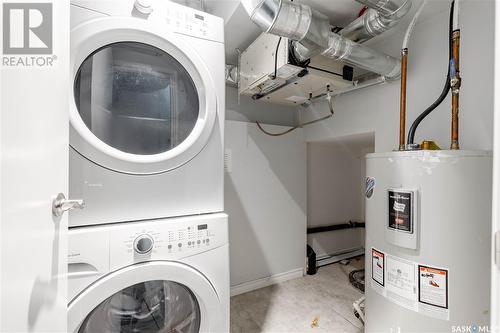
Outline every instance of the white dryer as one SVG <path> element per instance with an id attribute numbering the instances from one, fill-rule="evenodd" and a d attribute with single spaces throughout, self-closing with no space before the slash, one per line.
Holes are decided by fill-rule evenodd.
<path id="1" fill-rule="evenodd" d="M 208 214 L 203 216 L 174 218 L 149 222 L 140 222 L 73 228 L 69 230 L 69 255 L 68 278 L 69 295 L 68 316 L 68 332 L 90 333 L 133 332 L 181 332 L 186 333 L 209 332 L 229 332 L 229 267 L 227 214 Z"/>
<path id="2" fill-rule="evenodd" d="M 109 0 L 105 1 L 71 0 L 71 69 L 73 77 L 73 95 L 70 101 L 70 197 L 86 200 L 86 209 L 70 214 L 70 227 L 217 212 L 223 211 L 223 138 L 225 98 L 224 65 L 223 20 L 217 17 L 166 0 Z"/>

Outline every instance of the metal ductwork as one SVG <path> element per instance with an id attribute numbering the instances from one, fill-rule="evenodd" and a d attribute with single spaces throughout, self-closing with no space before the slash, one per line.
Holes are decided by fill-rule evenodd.
<path id="1" fill-rule="evenodd" d="M 234 65 L 226 64 L 225 67 L 225 78 L 226 84 L 236 87 L 238 86 L 239 78 L 239 71 L 238 66 Z"/>
<path id="2" fill-rule="evenodd" d="M 410 10 L 412 6 L 412 0 L 355 0 L 369 8 L 365 13 L 342 30 L 341 35 L 354 41 L 361 43 L 383 33 L 396 25 Z"/>
<path id="3" fill-rule="evenodd" d="M 295 42 L 293 50 L 295 56 L 300 62 L 320 54 L 327 57 L 340 60 L 352 65 L 384 76 L 390 79 L 398 79 L 400 72 L 400 63 L 399 59 L 392 57 L 363 45 L 357 43 L 332 31 L 327 17 L 306 5 L 295 3 L 288 0 L 242 0 L 242 4 L 253 22 L 266 32 L 290 39 Z"/>
<path id="4" fill-rule="evenodd" d="M 328 34 L 330 29 L 330 25 L 327 17 L 305 5 L 291 2 L 287 0 L 242 0 L 242 4 L 253 22 L 259 26 L 265 32 L 290 39 L 294 41 L 299 41 L 312 52 L 319 53 L 321 49 L 328 47 Z"/>
<path id="5" fill-rule="evenodd" d="M 345 62 L 367 70 L 384 76 L 390 79 L 398 78 L 400 74 L 400 60 L 396 58 L 354 42 L 335 33 L 331 32 L 330 35 L 328 48 L 323 51 L 322 55 L 333 59 L 345 61 Z"/>

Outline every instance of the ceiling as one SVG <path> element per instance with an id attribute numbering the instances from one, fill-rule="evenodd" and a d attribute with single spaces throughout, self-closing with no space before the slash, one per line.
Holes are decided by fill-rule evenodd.
<path id="1" fill-rule="evenodd" d="M 225 36 L 226 62 L 229 64 L 237 64 L 237 53 L 236 49 L 245 50 L 262 32 L 256 25 L 251 22 L 247 14 L 239 0 L 204 0 L 204 6 L 206 11 L 217 16 L 222 17 L 225 21 Z M 354 0 L 296 0 L 294 1 L 308 5 L 329 17 L 331 25 L 342 27 L 345 26 L 354 20 L 363 6 Z M 429 3 L 423 12 L 419 21 L 421 22 L 432 15 L 447 9 L 451 0 L 434 0 Z M 411 18 L 413 13 L 420 4 L 422 0 L 414 0 L 412 11 L 403 21 L 400 25 L 405 27 Z M 383 35 L 391 35 L 390 31 Z"/>

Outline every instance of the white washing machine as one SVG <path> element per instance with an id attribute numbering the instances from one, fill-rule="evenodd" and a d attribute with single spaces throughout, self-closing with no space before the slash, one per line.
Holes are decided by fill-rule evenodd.
<path id="1" fill-rule="evenodd" d="M 218 213 L 202 216 L 174 218 L 147 222 L 140 222 L 73 228 L 69 230 L 69 259 L 68 274 L 69 294 L 68 317 L 68 332 L 90 333 L 133 332 L 181 332 L 185 333 L 206 332 L 229 332 L 229 267 L 227 215 Z"/>
<path id="2" fill-rule="evenodd" d="M 103 1 L 71 0 L 71 68 L 74 84 L 70 107 L 70 197 L 85 200 L 85 210 L 70 212 L 70 227 L 218 212 L 223 211 L 223 138 L 225 98 L 223 22 L 220 18 L 165 0 L 109 0 Z"/>

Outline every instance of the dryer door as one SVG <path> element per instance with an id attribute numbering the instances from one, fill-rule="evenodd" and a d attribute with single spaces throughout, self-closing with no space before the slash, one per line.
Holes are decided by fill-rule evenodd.
<path id="1" fill-rule="evenodd" d="M 68 331 L 81 333 L 142 332 L 181 332 L 186 333 L 209 332 L 219 332 L 217 319 L 222 310 L 218 295 L 209 281 L 199 272 L 188 266 L 179 263 L 162 261 L 157 261 L 130 266 L 108 275 L 91 285 L 74 299 L 68 306 Z"/>
<path id="2" fill-rule="evenodd" d="M 215 89 L 209 72 L 197 51 L 184 43 L 180 36 L 163 30 L 161 22 L 154 24 L 142 19 L 128 17 L 106 17 L 87 22 L 74 28 L 71 33 L 71 63 L 74 82 L 73 89 L 74 94 L 70 104 L 70 145 L 84 157 L 108 169 L 129 174 L 150 174 L 161 173 L 175 168 L 187 162 L 200 152 L 206 144 L 213 129 L 217 111 L 217 103 Z"/>

